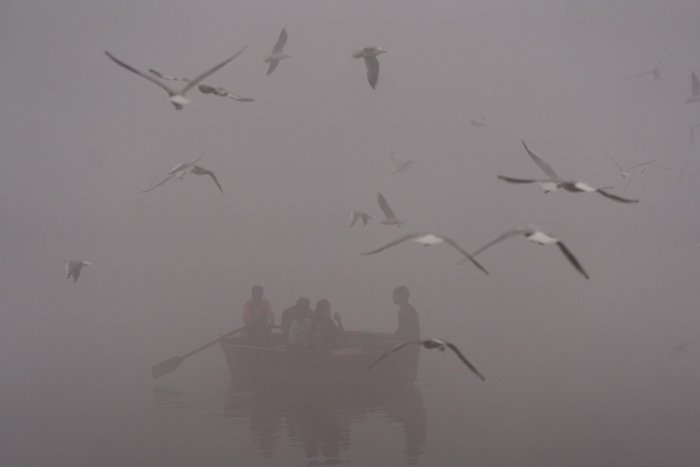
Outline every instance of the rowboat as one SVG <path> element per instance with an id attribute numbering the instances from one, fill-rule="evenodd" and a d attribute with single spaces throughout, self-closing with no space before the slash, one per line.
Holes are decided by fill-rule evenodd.
<path id="1" fill-rule="evenodd" d="M 220 339 L 220 346 L 224 354 L 233 381 L 241 382 L 262 380 L 275 382 L 296 383 L 334 383 L 389 381 L 411 382 L 415 381 L 417 374 L 420 346 L 409 346 L 400 352 L 393 354 L 376 367 L 368 371 L 367 367 L 397 343 L 389 333 L 357 331 L 345 331 L 344 337 L 335 348 L 289 348 L 284 345 L 283 334 L 274 333 L 268 345 L 261 345 L 245 336 L 237 336 Z"/>

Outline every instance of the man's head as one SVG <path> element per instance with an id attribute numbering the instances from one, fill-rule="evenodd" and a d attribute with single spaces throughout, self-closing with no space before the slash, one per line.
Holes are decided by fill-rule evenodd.
<path id="1" fill-rule="evenodd" d="M 393 303 L 400 305 L 407 303 L 410 295 L 409 289 L 405 286 L 397 286 L 393 291 Z"/>
<path id="2" fill-rule="evenodd" d="M 310 300 L 306 297 L 301 297 L 297 300 L 296 304 L 297 308 L 302 309 L 310 309 Z"/>
<path id="3" fill-rule="evenodd" d="M 258 285 L 256 285 L 251 288 L 251 295 L 254 300 L 261 300 L 263 296 L 263 290 L 262 286 Z"/>

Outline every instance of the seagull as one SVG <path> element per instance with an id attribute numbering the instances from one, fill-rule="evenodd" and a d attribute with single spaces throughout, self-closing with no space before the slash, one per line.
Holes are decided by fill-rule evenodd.
<path id="1" fill-rule="evenodd" d="M 265 58 L 264 63 L 270 63 L 266 74 L 269 75 L 275 70 L 281 60 L 291 57 L 283 52 L 283 49 L 286 43 L 287 39 L 287 32 L 285 27 L 281 31 L 277 41 L 273 48 L 272 52 Z"/>
<path id="2" fill-rule="evenodd" d="M 92 262 L 80 260 L 65 260 L 66 274 L 65 278 L 70 278 L 72 275 L 74 283 L 77 283 L 79 277 L 81 273 L 83 267 L 92 265 Z"/>
<path id="3" fill-rule="evenodd" d="M 216 87 L 203 83 L 199 83 L 197 87 L 202 94 L 213 94 L 217 96 L 230 98 L 239 102 L 251 102 L 255 99 L 241 96 L 225 89 L 221 87 Z M 188 83 L 191 81 L 186 78 L 180 78 L 166 75 L 154 69 L 149 69 L 149 72 L 155 76 L 163 80 L 174 81 L 178 81 Z"/>
<path id="4" fill-rule="evenodd" d="M 378 223 L 388 225 L 396 225 L 398 228 L 406 222 L 397 218 L 384 197 L 381 193 L 377 193 L 378 201 L 380 208 L 384 214 L 385 218 Z"/>
<path id="5" fill-rule="evenodd" d="M 519 235 L 523 235 L 528 240 L 539 245 L 543 245 L 556 244 L 562 253 L 567 259 L 573 267 L 587 279 L 589 279 L 589 276 L 574 255 L 570 251 L 566 245 L 558 239 L 544 232 L 536 227 L 532 226 L 525 228 L 518 228 L 506 232 L 490 242 L 475 251 L 471 256 L 476 256 L 488 248 L 508 238 Z M 460 261 L 460 263 L 464 262 L 465 260 Z"/>
<path id="6" fill-rule="evenodd" d="M 369 220 L 373 218 L 371 215 L 365 212 L 353 209 L 351 212 L 351 219 L 348 227 L 352 227 L 360 218 L 364 226 L 366 226 Z"/>
<path id="7" fill-rule="evenodd" d="M 396 156 L 395 156 L 393 152 L 390 155 L 392 161 L 395 167 L 391 173 L 396 174 L 404 172 L 409 170 L 413 168 L 413 161 L 411 160 L 403 161 Z"/>
<path id="8" fill-rule="evenodd" d="M 181 90 L 175 91 L 156 78 L 133 67 L 120 60 L 106 50 L 105 53 L 109 58 L 117 64 L 157 85 L 166 91 L 169 97 L 170 102 L 172 103 L 176 110 L 182 110 L 185 105 L 191 102 L 184 96 L 190 89 L 209 76 L 239 56 L 248 46 L 245 46 L 232 56 L 189 81 L 185 85 Z"/>
<path id="9" fill-rule="evenodd" d="M 469 118 L 470 124 L 474 127 L 487 127 L 489 126 L 485 119 L 483 115 L 481 115 L 479 120 L 477 120 L 473 118 Z"/>
<path id="10" fill-rule="evenodd" d="M 523 179 L 500 175 L 497 177 L 509 183 L 523 184 L 530 183 L 538 183 L 546 193 L 560 189 L 575 193 L 577 192 L 594 193 L 598 193 L 612 200 L 625 203 L 635 203 L 640 200 L 624 198 L 610 193 L 605 189 L 593 187 L 583 182 L 574 180 L 566 180 L 559 177 L 552 167 L 531 150 L 527 145 L 524 140 L 521 140 L 524 147 L 531 158 L 548 177 L 544 179 Z"/>
<path id="11" fill-rule="evenodd" d="M 627 77 L 629 79 L 640 77 L 647 75 L 652 75 L 652 82 L 658 82 L 661 76 L 661 72 L 660 65 L 669 47 L 667 45 L 659 59 L 658 59 L 654 68 L 648 71 L 643 72 Z"/>
<path id="12" fill-rule="evenodd" d="M 691 103 L 700 101 L 700 82 L 694 70 L 691 73 L 691 97 L 684 102 Z"/>
<path id="13" fill-rule="evenodd" d="M 365 63 L 367 70 L 367 78 L 372 89 L 376 89 L 379 73 L 379 63 L 376 56 L 388 52 L 380 47 L 369 46 L 359 51 L 354 52 L 352 55 L 353 58 L 364 58 Z"/>
<path id="14" fill-rule="evenodd" d="M 385 358 L 391 354 L 400 350 L 408 346 L 417 344 L 427 349 L 437 349 L 443 353 L 447 347 L 475 374 L 483 381 L 485 381 L 485 379 L 481 373 L 476 369 L 474 365 L 470 363 L 458 348 L 453 344 L 447 341 L 431 338 L 432 339 L 420 340 L 414 340 L 406 342 L 396 347 L 385 353 L 366 368 L 369 370 L 375 366 Z"/>
<path id="15" fill-rule="evenodd" d="M 477 261 L 474 259 L 473 255 L 468 252 L 456 243 L 455 241 L 448 237 L 432 233 L 420 232 L 407 234 L 391 242 L 372 251 L 361 253 L 362 256 L 375 254 L 393 246 L 400 244 L 406 241 L 411 240 L 423 245 L 428 246 L 445 243 L 451 246 L 460 252 L 464 257 L 464 261 L 470 261 L 478 268 L 487 275 L 490 273 Z"/>
<path id="16" fill-rule="evenodd" d="M 188 173 L 195 175 L 207 175 L 212 178 L 212 179 L 219 189 L 223 194 L 223 190 L 218 180 L 213 172 L 197 164 L 204 156 L 200 156 L 199 158 L 191 162 L 180 163 L 171 169 L 165 177 L 154 185 L 146 189 L 141 191 L 141 193 L 147 193 L 153 190 L 171 180 L 177 178 L 181 180 Z"/>
<path id="17" fill-rule="evenodd" d="M 671 350 L 671 357 L 674 357 L 682 353 L 688 353 L 688 347 L 690 343 L 690 341 L 683 341 L 685 342 L 680 342 L 674 345 Z"/>
<path id="18" fill-rule="evenodd" d="M 625 170 L 607 151 L 603 150 L 605 154 L 618 168 L 619 174 L 626 182 L 621 191 L 624 192 L 629 184 L 635 176 L 639 175 L 645 172 L 647 167 L 651 164 L 657 160 L 654 158 L 644 162 L 635 164 L 631 166 Z"/>

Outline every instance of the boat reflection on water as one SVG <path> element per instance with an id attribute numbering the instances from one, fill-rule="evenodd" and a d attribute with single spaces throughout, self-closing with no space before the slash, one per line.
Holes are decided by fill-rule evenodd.
<path id="1" fill-rule="evenodd" d="M 351 456 L 357 458 L 359 453 L 351 454 L 351 429 L 361 430 L 364 422 L 371 420 L 380 420 L 384 425 L 399 426 L 404 433 L 405 442 L 403 464 L 414 464 L 418 462 L 426 441 L 426 411 L 421 394 L 413 383 L 385 383 L 366 386 L 342 386 L 276 385 L 257 383 L 253 386 L 232 386 L 228 394 L 229 398 L 223 416 L 248 421 L 251 440 L 263 457 L 272 458 L 280 440 L 286 436 L 290 445 L 302 449 L 308 465 L 333 465 L 349 463 Z"/>

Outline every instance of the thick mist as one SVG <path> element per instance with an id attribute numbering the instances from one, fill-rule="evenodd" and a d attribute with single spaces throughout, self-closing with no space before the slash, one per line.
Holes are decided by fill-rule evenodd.
<path id="1" fill-rule="evenodd" d="M 226 438 L 205 419 L 169 414 L 169 431 L 153 415 L 150 366 L 237 328 L 252 285 L 261 284 L 277 315 L 300 296 L 329 299 L 348 329 L 393 331 L 397 324 L 391 289 L 404 283 L 421 318 L 422 335 L 455 341 L 487 377 L 482 384 L 448 355 L 423 351 L 419 376 L 428 418 L 424 465 L 693 465 L 698 456 L 700 290 L 700 222 L 699 147 L 689 141 L 689 127 L 700 122 L 700 103 L 688 104 L 691 70 L 700 71 L 700 4 L 694 1 L 372 1 L 163 1 L 122 2 L 73 0 L 24 2 L 9 0 L 0 5 L 0 370 L 4 376 L 0 394 L 0 464 L 9 465 L 229 465 L 237 449 L 252 453 L 245 440 Z M 478 256 L 491 275 L 485 276 L 446 245 L 425 248 L 408 242 L 372 256 L 359 255 L 415 230 L 447 234 L 471 252 L 508 229 L 533 223 L 563 239 L 592 277 L 587 282 L 555 249 L 512 238 Z M 192 104 L 176 112 L 162 90 L 109 61 L 106 50 L 139 69 L 192 77 L 246 46 L 246 52 L 205 81 L 256 99 L 248 104 L 191 91 Z M 545 193 L 536 185 L 506 184 L 496 176 L 542 177 L 521 146 L 521 138 L 561 174 L 619 194 L 625 182 L 604 150 L 626 167 L 656 158 L 651 167 L 636 176 L 621 195 L 641 200 L 638 204 L 620 204 L 596 194 Z M 183 388 L 226 386 L 228 374 L 218 349 L 192 359 L 164 383 Z M 223 193 L 206 177 L 187 176 L 141 194 L 172 167 L 203 155 L 202 165 L 215 172 Z M 364 63 L 350 54 L 370 44 L 384 47 L 376 91 L 368 85 Z M 285 59 L 269 77 L 264 61 L 283 26 L 289 32 Z M 378 224 L 377 191 L 382 193 L 406 225 L 400 228 Z M 64 278 L 67 259 L 91 260 L 76 284 Z M 354 459 L 369 462 L 377 440 L 353 439 Z M 375 215 L 370 225 L 347 227 L 351 208 Z M 391 153 L 414 164 L 412 170 L 392 176 Z M 252 455 L 248 464 L 286 465 L 282 459 Z M 662 55 L 660 80 L 631 76 L 652 69 Z M 470 124 L 483 114 L 487 128 Z"/>

